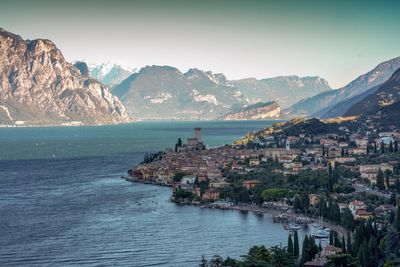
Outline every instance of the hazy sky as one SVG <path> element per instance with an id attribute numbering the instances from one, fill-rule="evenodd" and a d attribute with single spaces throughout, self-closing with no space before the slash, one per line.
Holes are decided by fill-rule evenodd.
<path id="1" fill-rule="evenodd" d="M 29 39 L 42 38 L 51 39 L 61 50 L 68 60 L 84 59 L 99 63 L 109 61 L 138 68 L 148 65 L 172 65 L 184 71 L 191 67 L 223 73 L 230 79 L 250 77 L 263 78 L 281 75 L 317 75 L 327 79 L 331 86 L 335 88 L 342 86 L 359 75 L 368 71 L 383 61 L 400 56 L 400 1 L 357 1 L 353 0 L 335 1 L 287 1 L 283 0 L 269 1 L 237 1 L 233 0 L 197 1 L 177 1 L 160 0 L 126 1 L 118 0 L 100 1 L 71 0 L 65 1 L 52 1 L 38 0 L 34 1 L 0 0 L 0 27 Z"/>

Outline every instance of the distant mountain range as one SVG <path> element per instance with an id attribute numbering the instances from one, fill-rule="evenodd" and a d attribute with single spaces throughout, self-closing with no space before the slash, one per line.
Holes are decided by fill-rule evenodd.
<path id="1" fill-rule="evenodd" d="M 138 73 L 134 73 L 113 89 L 112 93 L 120 98 L 123 103 L 126 107 L 129 114 L 138 118 L 147 119 L 180 119 L 193 120 L 214 119 L 223 114 L 230 112 L 233 105 L 242 105 L 246 103 L 241 92 L 227 81 L 224 75 L 201 71 L 197 69 L 191 69 L 185 73 L 181 73 L 178 69 L 168 66 L 149 66 L 141 69 Z"/>
<path id="2" fill-rule="evenodd" d="M 106 85 L 111 87 L 119 84 L 133 73 L 138 71 L 134 68 L 127 67 L 116 64 L 109 62 L 104 63 L 100 64 L 91 63 L 87 63 L 90 76 L 95 79 Z"/>
<path id="3" fill-rule="evenodd" d="M 247 106 L 238 110 L 233 111 L 221 117 L 220 119 L 227 120 L 255 120 L 266 119 L 279 118 L 280 114 L 280 108 L 279 104 L 275 102 L 271 102 L 265 103 L 260 102 L 255 104 Z"/>
<path id="4" fill-rule="evenodd" d="M 222 74 L 193 68 L 184 73 L 173 67 L 167 66 L 147 66 L 138 71 L 114 63 L 91 64 L 79 60 L 73 64 L 67 62 L 58 48 L 49 39 L 23 40 L 20 36 L 6 31 L 0 28 L 0 124 L 13 124 L 21 120 L 29 124 L 58 124 L 79 121 L 86 124 L 113 123 L 128 122 L 131 118 L 144 119 L 206 120 L 219 118 L 226 119 L 259 119 L 280 117 L 311 116 L 328 118 L 350 114 L 357 114 L 371 106 L 371 112 L 375 112 L 377 105 L 380 110 L 389 105 L 392 100 L 397 103 L 396 89 L 389 93 L 387 80 L 400 68 L 400 57 L 382 63 L 369 72 L 359 77 L 344 87 L 336 90 L 331 89 L 327 81 L 317 76 L 311 77 L 283 76 L 259 80 L 252 78 L 237 80 L 229 80 Z M 389 84 L 393 85 L 396 80 L 393 76 Z M 380 99 L 383 94 L 386 99 Z"/>
<path id="5" fill-rule="evenodd" d="M 344 114 L 348 106 L 345 102 L 349 100 L 353 97 L 357 97 L 352 102 L 357 102 L 360 97 L 359 95 L 369 91 L 366 94 L 375 92 L 374 91 L 373 87 L 380 85 L 390 78 L 390 77 L 400 66 L 400 56 L 391 60 L 382 63 L 369 72 L 357 78 L 344 87 L 336 90 L 332 90 L 320 93 L 312 97 L 300 101 L 284 111 L 283 113 L 287 116 L 305 116 L 329 118 L 330 117 L 340 116 Z"/>
<path id="6" fill-rule="evenodd" d="M 184 73 L 173 67 L 167 66 L 148 66 L 133 74 L 121 83 L 113 88 L 112 93 L 120 98 L 126 107 L 128 112 L 132 116 L 145 119 L 185 119 L 189 120 L 204 119 L 214 119 L 241 108 L 260 102 L 275 101 L 280 105 L 284 106 L 316 93 L 331 89 L 324 79 L 317 77 L 305 77 L 289 76 L 272 78 L 261 80 L 249 79 L 230 81 L 222 74 L 218 74 L 193 68 Z"/>
<path id="7" fill-rule="evenodd" d="M 273 101 L 277 101 L 282 108 L 286 108 L 302 99 L 313 96 L 322 92 L 330 91 L 331 89 L 327 81 L 319 77 L 309 77 L 287 76 L 279 76 L 281 77 L 268 78 L 259 80 L 251 78 L 232 81 L 232 84 L 240 90 L 247 101 L 250 103 Z"/>
<path id="8" fill-rule="evenodd" d="M 82 74 L 79 69 L 65 60 L 60 50 L 49 40 L 42 39 L 30 40 L 24 40 L 19 36 L 6 31 L 0 28 L 0 124 L 12 124 L 18 121 L 23 121 L 29 124 L 57 124 L 78 121 L 89 124 L 108 123 L 117 123 L 130 121 L 124 107 L 117 97 L 111 95 L 107 88 L 94 79 Z"/>

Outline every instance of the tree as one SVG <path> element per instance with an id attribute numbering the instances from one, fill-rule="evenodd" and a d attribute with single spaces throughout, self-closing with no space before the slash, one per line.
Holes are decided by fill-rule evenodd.
<path id="1" fill-rule="evenodd" d="M 394 193 L 392 193 L 389 200 L 389 203 L 393 205 L 394 206 L 396 206 L 396 194 Z"/>
<path id="2" fill-rule="evenodd" d="M 352 243 L 351 238 L 350 231 L 347 231 L 347 243 L 346 241 L 347 245 L 347 253 L 352 254 L 353 254 Z"/>
<path id="3" fill-rule="evenodd" d="M 302 210 L 303 209 L 302 207 L 302 203 L 299 197 L 296 195 L 294 199 L 294 204 L 293 202 L 294 208 L 296 211 L 298 210 Z"/>
<path id="4" fill-rule="evenodd" d="M 398 150 L 398 142 L 396 139 L 394 142 L 394 152 L 396 152 L 397 154 Z"/>
<path id="5" fill-rule="evenodd" d="M 347 207 L 343 210 L 343 214 L 342 225 L 349 230 L 353 231 L 352 230 L 354 229 L 355 223 L 353 215 L 348 207 Z"/>
<path id="6" fill-rule="evenodd" d="M 377 154 L 377 146 L 375 141 L 374 144 L 374 154 Z"/>
<path id="7" fill-rule="evenodd" d="M 206 261 L 203 254 L 202 257 L 202 258 L 199 265 L 201 267 L 207 267 L 207 259 Z"/>
<path id="8" fill-rule="evenodd" d="M 292 255 L 294 254 L 294 250 L 292 238 L 290 234 L 288 235 L 288 239 L 287 252 Z"/>
<path id="9" fill-rule="evenodd" d="M 329 234 L 329 245 L 333 246 L 334 244 L 334 231 L 330 231 Z"/>
<path id="10" fill-rule="evenodd" d="M 378 253 L 377 246 L 377 241 L 375 237 L 373 236 L 371 236 L 368 243 L 368 265 L 371 266 L 377 266 Z"/>
<path id="11" fill-rule="evenodd" d="M 390 182 L 389 175 L 385 175 L 385 182 L 386 188 L 388 188 L 389 190 L 390 186 Z"/>
<path id="12" fill-rule="evenodd" d="M 328 267 L 354 267 L 358 266 L 357 261 L 352 255 L 348 254 L 337 254 L 339 255 L 334 255 L 330 256 L 328 262 L 325 266 Z"/>
<path id="13" fill-rule="evenodd" d="M 308 235 L 306 235 L 303 242 L 301 258 L 301 266 L 306 262 L 310 261 L 312 259 L 311 257 L 310 244 L 309 240 Z"/>
<path id="14" fill-rule="evenodd" d="M 182 147 L 182 142 L 181 138 L 178 138 L 177 143 L 175 145 L 175 152 L 178 152 L 178 148 L 181 147 Z"/>
<path id="15" fill-rule="evenodd" d="M 399 266 L 400 262 L 399 263 L 400 253 L 400 242 L 398 233 L 396 229 L 392 226 L 390 226 L 386 234 L 381 242 L 380 247 L 385 259 L 385 265 L 383 266 Z M 386 263 L 393 263 L 393 262 L 398 264 L 393 264 L 391 265 Z"/>
<path id="16" fill-rule="evenodd" d="M 179 172 L 175 174 L 173 178 L 173 181 L 176 182 L 180 182 L 184 176 L 184 173 L 181 173 Z"/>
<path id="17" fill-rule="evenodd" d="M 343 253 L 346 253 L 346 244 L 344 235 L 342 235 L 342 239 L 341 246 Z"/>
<path id="18" fill-rule="evenodd" d="M 281 267 L 286 267 L 293 266 L 293 259 L 286 250 L 281 248 L 277 246 L 274 246 L 270 248 L 271 259 L 269 263 L 271 267 L 272 266 Z"/>
<path id="19" fill-rule="evenodd" d="M 400 233 L 400 205 L 397 205 L 396 221 L 395 228 L 396 226 L 397 231 L 399 231 Z"/>
<path id="20" fill-rule="evenodd" d="M 384 190 L 385 188 L 384 179 L 384 175 L 381 169 L 379 169 L 377 177 L 377 186 L 379 190 Z"/>
<path id="21" fill-rule="evenodd" d="M 391 154 L 394 150 L 393 146 L 393 142 L 391 140 L 390 142 L 389 147 L 389 151 Z"/>
<path id="22" fill-rule="evenodd" d="M 298 256 L 299 254 L 299 242 L 298 235 L 297 231 L 294 231 L 294 241 L 293 252 L 294 256 Z"/>
<path id="23" fill-rule="evenodd" d="M 380 150 L 381 154 L 384 154 L 385 152 L 385 147 L 383 142 L 381 142 L 380 145 Z"/>
<path id="24" fill-rule="evenodd" d="M 221 256 L 217 255 L 213 256 L 211 261 L 210 262 L 210 267 L 221 267 L 223 263 L 223 260 Z"/>
<path id="25" fill-rule="evenodd" d="M 360 264 L 360 266 L 364 267 L 368 267 L 368 246 L 366 240 L 364 240 L 364 241 L 360 247 L 359 249 L 358 256 L 358 260 Z"/>

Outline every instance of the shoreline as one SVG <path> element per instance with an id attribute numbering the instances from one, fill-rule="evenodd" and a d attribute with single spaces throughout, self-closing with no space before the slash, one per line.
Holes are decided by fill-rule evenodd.
<path id="1" fill-rule="evenodd" d="M 201 208 L 227 210 L 243 212 L 251 212 L 257 215 L 261 215 L 265 214 L 272 215 L 274 221 L 274 216 L 285 217 L 292 217 L 294 213 L 285 212 L 281 210 L 270 208 L 260 207 L 253 204 L 239 205 L 234 205 L 224 206 L 211 203 L 205 204 L 198 202 L 184 202 L 173 200 L 170 197 L 170 200 L 176 204 L 181 205 L 186 205 L 195 206 Z M 160 182 L 152 181 L 151 180 L 147 181 L 130 176 L 131 177 L 121 175 L 121 179 L 123 179 L 129 182 L 136 183 L 152 185 L 157 186 L 172 187 L 172 185 Z M 334 230 L 346 238 L 347 230 L 341 226 L 334 223 L 328 221 L 324 221 L 323 224 L 324 226 Z M 301 213 L 297 213 L 300 223 L 302 226 L 311 224 L 318 220 L 318 218 L 314 218 L 306 214 Z M 273 223 L 278 223 L 283 225 L 287 222 L 282 221 L 273 222 Z"/>

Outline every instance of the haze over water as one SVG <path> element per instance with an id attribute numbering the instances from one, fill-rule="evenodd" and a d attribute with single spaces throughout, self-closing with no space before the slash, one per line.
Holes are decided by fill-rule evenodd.
<path id="1" fill-rule="evenodd" d="M 286 245 L 287 233 L 280 224 L 273 224 L 270 215 L 259 216 L 231 211 L 212 210 L 189 206 L 180 206 L 169 202 L 171 188 L 131 183 L 119 178 L 127 169 L 141 161 L 145 152 L 157 151 L 174 145 L 178 137 L 186 138 L 192 135 L 194 126 L 203 127 L 203 139 L 207 145 L 216 146 L 228 143 L 250 131 L 263 128 L 271 122 L 219 122 L 143 122 L 125 125 L 90 127 L 8 128 L 0 129 L 0 266 L 69 266 L 74 265 L 97 266 L 197 266 L 203 253 L 209 258 L 214 255 L 237 257 L 246 253 L 251 246 L 256 244 L 277 245 Z"/>

